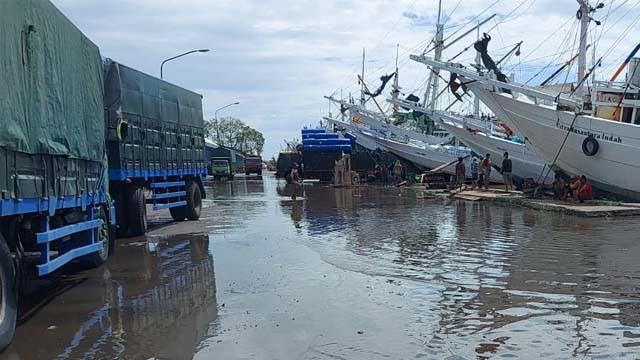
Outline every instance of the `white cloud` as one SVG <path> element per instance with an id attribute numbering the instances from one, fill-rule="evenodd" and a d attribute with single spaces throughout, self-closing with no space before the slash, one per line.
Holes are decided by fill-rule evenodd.
<path id="1" fill-rule="evenodd" d="M 425 49 L 434 31 L 432 24 L 436 21 L 437 1 L 397 0 L 258 1 L 196 0 L 113 0 L 107 3 L 93 0 L 52 0 L 55 4 L 99 46 L 103 54 L 146 72 L 158 75 L 161 60 L 183 51 L 198 48 L 211 48 L 212 52 L 192 55 L 165 65 L 165 76 L 168 80 L 203 93 L 205 115 L 212 118 L 216 108 L 240 100 L 240 105 L 226 109 L 219 114 L 237 116 L 264 133 L 266 138 L 265 156 L 270 156 L 280 148 L 283 138 L 298 137 L 301 126 L 317 122 L 329 107 L 323 96 L 342 88 L 342 93 L 357 92 L 356 74 L 359 70 L 363 45 L 367 50 L 366 80 L 375 88 L 380 75 L 393 71 L 396 44 L 400 44 L 401 84 L 406 92 L 417 89 L 428 74 L 424 66 L 408 60 L 408 53 L 418 53 Z M 497 59 L 507 51 L 507 46 L 523 40 L 521 64 L 510 69 L 521 79 L 533 74 L 559 51 L 568 52 L 554 60 L 561 62 L 569 57 L 571 44 L 559 47 L 575 20 L 576 0 L 527 0 L 522 6 L 519 0 L 501 0 L 479 18 L 498 12 L 497 19 L 507 19 L 491 32 L 493 39 L 489 49 Z M 596 50 L 604 53 L 640 13 L 639 1 L 610 0 L 594 17 L 603 20 L 608 12 L 623 4 L 599 29 L 610 29 L 602 38 Z M 445 0 L 446 38 L 492 4 L 496 0 L 461 0 Z M 608 77 L 635 44 L 636 38 L 627 36 L 609 52 L 601 72 Z M 447 60 L 474 41 L 471 35 L 444 52 Z M 470 63 L 474 57 L 473 51 L 469 50 L 457 59 Z M 545 41 L 548 36 L 566 22 L 567 26 Z M 496 20 L 492 20 L 484 28 L 494 27 Z M 511 64 L 519 64 L 516 57 Z"/>

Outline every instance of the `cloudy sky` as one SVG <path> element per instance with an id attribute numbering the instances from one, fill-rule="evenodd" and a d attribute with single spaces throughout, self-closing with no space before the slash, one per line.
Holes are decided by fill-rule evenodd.
<path id="1" fill-rule="evenodd" d="M 191 55 L 165 65 L 165 79 L 202 93 L 205 118 L 212 118 L 216 109 L 237 100 L 240 105 L 224 109 L 218 116 L 237 116 L 266 135 L 264 157 L 269 158 L 280 150 L 283 140 L 298 137 L 301 126 L 317 123 L 329 111 L 337 112 L 322 95 L 345 95 L 358 92 L 356 75 L 360 70 L 363 46 L 367 51 L 366 80 L 372 88 L 377 87 L 380 75 L 393 72 L 397 45 L 399 45 L 400 82 L 406 95 L 414 91 L 421 98 L 427 73 L 425 66 L 408 60 L 408 54 L 418 54 L 427 49 L 434 32 L 438 6 L 438 0 L 326 0 L 322 1 L 286 0 L 111 0 L 107 2 L 92 0 L 52 0 L 66 15 L 101 48 L 101 54 L 159 77 L 159 65 L 163 59 L 191 49 L 210 48 L 211 52 Z M 526 81 L 537 74 L 532 83 L 539 82 L 560 63 L 569 59 L 577 46 L 576 0 L 443 0 L 443 19 L 445 23 L 445 39 L 453 40 L 477 22 L 495 13 L 496 17 L 482 28 L 493 36 L 489 52 L 498 59 L 516 43 L 523 40 L 521 55 L 510 59 L 506 70 L 520 81 Z M 591 16 L 604 22 L 589 35 L 589 43 L 596 43 L 596 57 L 605 56 L 597 74 L 607 79 L 639 40 L 640 0 L 604 0 L 606 6 Z M 470 35 L 445 51 L 444 58 L 449 60 L 472 43 L 476 35 Z M 470 49 L 455 59 L 465 63 L 472 62 L 475 55 Z M 576 79 L 563 72 L 558 81 Z"/>

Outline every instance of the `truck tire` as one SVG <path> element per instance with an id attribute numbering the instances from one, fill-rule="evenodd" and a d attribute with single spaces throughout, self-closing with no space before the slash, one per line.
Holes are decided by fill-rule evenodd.
<path id="1" fill-rule="evenodd" d="M 184 221 L 186 218 L 186 207 L 184 206 L 178 206 L 180 207 L 175 207 L 169 208 L 170 213 L 172 218 L 176 221 Z"/>
<path id="2" fill-rule="evenodd" d="M 103 223 L 100 228 L 94 229 L 95 235 L 98 241 L 103 241 L 103 246 L 101 250 L 88 255 L 82 258 L 82 262 L 86 263 L 87 267 L 94 268 L 100 266 L 108 259 L 112 246 L 111 242 L 112 238 L 110 237 L 109 230 L 109 223 L 104 208 L 101 208 L 99 218 L 103 220 Z"/>
<path id="3" fill-rule="evenodd" d="M 250 171 L 245 171 L 245 175 L 248 176 L 250 175 Z"/>
<path id="4" fill-rule="evenodd" d="M 114 198 L 115 202 L 116 220 L 116 237 L 125 237 L 128 231 L 127 210 L 125 195 L 124 191 L 122 191 L 122 188 L 118 188 L 115 192 Z"/>
<path id="5" fill-rule="evenodd" d="M 187 200 L 186 211 L 186 215 L 187 219 L 192 220 L 198 220 L 200 216 L 202 207 L 202 197 L 199 185 L 194 181 L 188 181 L 186 188 L 186 196 Z"/>
<path id="6" fill-rule="evenodd" d="M 131 186 L 127 192 L 127 199 L 129 234 L 131 236 L 139 236 L 145 234 L 147 227 L 146 204 L 144 193 L 144 188 L 136 186 Z"/>
<path id="7" fill-rule="evenodd" d="M 262 169 L 259 169 L 257 172 L 258 177 L 259 176 L 262 176 Z"/>
<path id="8" fill-rule="evenodd" d="M 14 264 L 7 242 L 0 233 L 0 351 L 3 351 L 10 343 L 14 335 L 17 317 L 17 295 L 15 285 L 15 271 Z"/>

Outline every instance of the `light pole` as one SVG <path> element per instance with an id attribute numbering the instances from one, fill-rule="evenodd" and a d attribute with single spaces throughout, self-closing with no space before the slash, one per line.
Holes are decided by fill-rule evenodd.
<path id="1" fill-rule="evenodd" d="M 218 112 L 228 107 L 240 104 L 240 102 L 235 102 L 226 105 L 217 109 L 214 114 L 214 118 L 216 122 L 216 141 L 218 141 L 219 143 L 220 138 L 218 122 Z"/>
<path id="2" fill-rule="evenodd" d="M 166 62 L 185 56 L 192 53 L 199 52 L 203 53 L 211 51 L 208 49 L 199 49 L 197 50 L 192 50 L 178 55 L 170 58 L 166 59 L 161 63 L 160 70 L 161 79 L 163 79 L 163 67 Z"/>
<path id="3" fill-rule="evenodd" d="M 217 122 L 218 119 L 217 115 L 219 111 L 231 106 L 240 104 L 240 102 L 234 102 L 217 109 L 214 114 L 214 117 Z"/>

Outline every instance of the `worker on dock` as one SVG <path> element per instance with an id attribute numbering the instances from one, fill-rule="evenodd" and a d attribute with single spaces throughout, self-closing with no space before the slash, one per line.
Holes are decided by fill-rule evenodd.
<path id="1" fill-rule="evenodd" d="M 581 178 L 579 175 L 575 175 L 570 181 L 569 189 L 570 191 L 571 196 L 576 200 L 578 200 L 578 193 L 581 186 Z"/>
<path id="2" fill-rule="evenodd" d="M 463 161 L 463 157 L 459 157 L 455 168 L 456 178 L 456 187 L 461 191 L 464 184 L 464 182 L 466 178 L 466 170 L 465 165 Z"/>
<path id="3" fill-rule="evenodd" d="M 484 186 L 486 190 L 488 190 L 488 186 L 490 181 L 492 164 L 491 158 L 489 153 L 487 153 L 485 158 L 483 161 L 484 181 Z"/>
<path id="4" fill-rule="evenodd" d="M 568 195 L 568 190 L 566 182 L 562 178 L 559 174 L 555 174 L 555 180 L 552 185 L 554 194 L 553 198 L 559 200 L 566 200 Z"/>
<path id="5" fill-rule="evenodd" d="M 298 164 L 294 165 L 290 173 L 290 177 L 293 190 L 292 192 L 291 199 L 295 201 L 296 199 L 298 190 L 300 186 L 300 176 L 298 172 Z"/>
<path id="6" fill-rule="evenodd" d="M 509 159 L 509 155 L 508 152 L 504 152 L 502 164 L 501 168 L 505 189 L 507 192 L 514 189 L 513 188 L 512 183 L 513 183 L 512 174 L 512 161 L 513 160 Z"/>
<path id="7" fill-rule="evenodd" d="M 473 157 L 471 163 L 470 168 L 472 179 L 472 185 L 474 188 L 479 185 L 478 184 L 478 177 L 479 179 L 478 173 L 479 165 L 478 161 L 476 157 Z"/>
<path id="8" fill-rule="evenodd" d="M 388 185 L 388 171 L 387 166 L 383 163 L 380 167 L 380 179 L 384 187 Z"/>
<path id="9" fill-rule="evenodd" d="M 577 200 L 581 203 L 583 203 L 588 200 L 592 200 L 593 198 L 593 194 L 592 185 L 588 181 L 586 177 L 587 176 L 582 175 L 580 179 L 580 186 L 577 193 Z"/>
<path id="10" fill-rule="evenodd" d="M 480 160 L 478 166 L 478 189 L 480 189 L 483 187 L 484 183 L 484 165 L 485 163 L 483 158 L 480 158 Z"/>
<path id="11" fill-rule="evenodd" d="M 393 170 L 393 171 L 396 183 L 396 185 L 403 181 L 403 176 L 402 178 L 403 172 L 403 167 L 400 161 L 398 160 L 397 159 L 394 165 Z"/>

